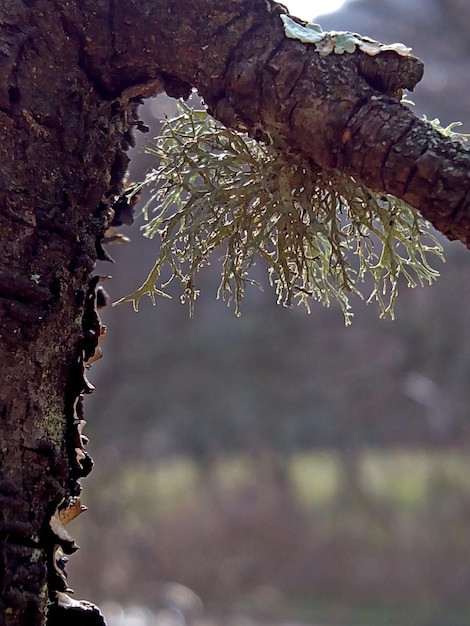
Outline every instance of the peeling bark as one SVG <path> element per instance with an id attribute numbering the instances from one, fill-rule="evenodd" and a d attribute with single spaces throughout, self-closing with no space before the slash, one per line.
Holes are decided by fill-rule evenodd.
<path id="1" fill-rule="evenodd" d="M 122 180 L 128 161 L 125 151 L 132 143 L 132 129 L 139 126 L 135 110 L 140 99 L 165 89 L 170 95 L 186 97 L 194 85 L 221 122 L 274 142 L 280 149 L 301 151 L 323 168 L 340 170 L 358 178 L 373 189 L 393 193 L 416 207 L 446 236 L 470 246 L 470 194 L 469 151 L 430 128 L 398 101 L 400 88 L 413 88 L 421 77 L 422 65 L 417 59 L 388 52 L 372 58 L 361 52 L 320 57 L 313 46 L 286 39 L 279 15 L 283 10 L 269 0 L 98 0 L 5 0 L 0 7 L 0 306 L 2 382 L 0 400 L 0 625 L 44 624 L 49 604 L 49 623 L 102 623 L 102 618 L 92 605 L 68 601 L 64 594 L 67 587 L 58 545 L 64 553 L 77 548 L 64 527 L 64 521 L 79 504 L 80 478 L 91 470 L 91 460 L 84 450 L 81 395 L 93 390 L 83 373 L 85 362 L 93 358 L 102 330 L 94 308 L 96 281 L 91 276 L 96 258 L 106 257 L 101 242 L 110 220 L 109 207 L 122 191 Z"/>

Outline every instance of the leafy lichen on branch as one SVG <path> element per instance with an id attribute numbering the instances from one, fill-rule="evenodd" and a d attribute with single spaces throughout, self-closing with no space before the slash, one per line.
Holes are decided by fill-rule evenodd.
<path id="1" fill-rule="evenodd" d="M 204 111 L 195 111 L 181 103 L 178 117 L 164 122 L 161 136 L 148 151 L 159 161 L 157 167 L 149 173 L 142 184 L 150 186 L 153 194 L 144 209 L 145 219 L 144 232 L 147 237 L 160 236 L 160 247 L 154 267 L 140 288 L 117 302 L 131 302 L 136 310 L 141 296 L 147 295 L 155 302 L 155 295 L 165 295 L 163 288 L 176 277 L 183 285 L 183 300 L 188 301 L 192 313 L 197 294 L 196 279 L 198 271 L 209 262 L 210 255 L 218 249 L 223 250 L 222 273 L 219 295 L 235 303 L 235 312 L 239 313 L 246 284 L 254 282 L 249 271 L 260 259 L 266 265 L 279 302 L 289 307 L 296 300 L 308 306 L 311 298 L 328 305 L 332 299 L 338 301 L 348 324 L 352 315 L 349 300 L 350 293 L 363 297 L 360 284 L 366 284 L 368 301 L 375 300 L 379 305 L 382 316 L 392 315 L 400 277 L 404 277 L 409 286 L 432 282 L 439 274 L 428 262 L 429 253 L 442 259 L 442 249 L 430 230 L 430 225 L 411 207 L 391 195 L 374 193 L 353 178 L 336 172 L 325 172 L 297 153 L 286 154 L 224 127 Z M 165 264 L 169 265 L 172 275 L 166 283 L 157 287 Z"/>
<path id="2" fill-rule="evenodd" d="M 336 54 L 353 53 L 357 48 L 371 56 L 375 56 L 383 52 L 392 51 L 401 56 L 409 56 L 411 52 L 410 48 L 401 43 L 383 44 L 367 37 L 354 33 L 346 31 L 323 31 L 320 25 L 312 22 L 304 23 L 294 19 L 285 14 L 280 14 L 283 24 L 286 37 L 300 41 L 303 43 L 314 44 L 317 51 L 321 56 L 326 56 L 332 53 Z"/>

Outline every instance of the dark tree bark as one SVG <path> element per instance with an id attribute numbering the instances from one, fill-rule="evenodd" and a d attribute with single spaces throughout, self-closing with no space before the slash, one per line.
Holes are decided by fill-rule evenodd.
<path id="1" fill-rule="evenodd" d="M 81 417 L 80 394 L 91 390 L 83 375 L 83 362 L 93 350 L 98 331 L 92 308 L 93 290 L 87 295 L 98 240 L 105 228 L 105 205 L 119 189 L 128 160 L 121 148 L 135 105 L 127 99 L 105 98 L 95 87 L 82 67 L 80 46 L 67 33 L 58 10 L 45 3 L 8 2 L 0 7 L 0 131 L 1 135 L 0 218 L 0 311 L 2 380 L 0 398 L 0 623 L 15 625 L 43 624 L 50 589 L 64 590 L 66 586 L 54 561 L 58 544 L 68 553 L 76 548 L 59 525 L 53 532 L 51 522 L 58 506 L 63 517 L 67 509 L 77 504 L 80 489 L 78 479 L 90 470 L 90 459 L 81 451 L 80 424 Z"/>
<path id="2" fill-rule="evenodd" d="M 269 135 L 280 149 L 301 151 L 322 167 L 350 173 L 374 189 L 393 193 L 416 207 L 448 237 L 470 245 L 470 194 L 469 151 L 427 127 L 397 100 L 400 87 L 412 88 L 422 74 L 419 60 L 389 52 L 373 57 L 358 53 L 320 57 L 313 47 L 285 38 L 278 8 L 269 0 L 78 0 L 4 0 L 0 7 L 0 320 L 2 377 L 0 399 L 0 623 L 15 626 L 43 624 L 50 603 L 49 623 L 101 623 L 98 611 L 86 604 L 61 608 L 56 596 L 67 589 L 56 546 L 69 553 L 76 548 L 61 523 L 79 510 L 80 478 L 91 469 L 91 462 L 83 449 L 81 395 L 91 390 L 82 369 L 97 345 L 100 328 L 94 308 L 94 285 L 91 275 L 110 216 L 108 209 L 121 191 L 138 99 L 165 90 L 171 95 L 184 96 L 195 86 L 220 121 L 258 136 Z"/>

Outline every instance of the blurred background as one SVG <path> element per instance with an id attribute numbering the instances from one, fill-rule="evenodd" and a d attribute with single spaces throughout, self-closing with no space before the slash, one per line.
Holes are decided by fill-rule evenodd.
<path id="1" fill-rule="evenodd" d="M 220 273 L 216 262 L 199 276 L 200 295 L 193 320 L 175 290 L 172 300 L 142 301 L 137 315 L 128 304 L 103 311 L 108 330 L 103 357 L 89 373 L 98 390 L 86 402 L 88 445 L 97 467 L 84 484 L 83 502 L 90 508 L 70 529 L 83 549 L 69 563 L 69 581 L 77 594 L 101 605 L 110 626 L 462 626 L 470 624 L 470 419 L 470 327 L 469 252 L 460 244 L 445 243 L 447 262 L 439 267 L 442 276 L 435 286 L 410 290 L 403 284 L 394 321 L 379 319 L 377 309 L 355 300 L 353 326 L 345 328 L 341 311 L 312 304 L 312 313 L 277 306 L 272 290 L 247 289 L 241 319 L 215 297 Z M 468 75 L 470 48 L 470 3 L 466 0 L 354 0 L 318 20 L 325 30 L 352 30 L 387 43 L 401 41 L 425 62 L 425 77 L 412 97 L 419 115 L 439 117 L 444 126 L 459 119 L 470 133 L 470 82 Z M 99 266 L 98 272 L 114 276 L 105 286 L 114 301 L 141 285 L 154 261 L 156 242 L 141 237 L 141 217 L 128 232 L 132 243 L 108 248 L 117 263 Z M 140 147 L 158 133 L 158 120 L 174 111 L 174 101 L 161 98 L 147 103 L 140 113 L 152 132 L 141 137 L 132 159 L 131 180 L 140 180 L 152 163 Z"/>

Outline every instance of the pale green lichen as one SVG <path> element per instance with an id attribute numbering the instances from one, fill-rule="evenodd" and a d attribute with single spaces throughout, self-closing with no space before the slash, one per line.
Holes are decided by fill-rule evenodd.
<path id="1" fill-rule="evenodd" d="M 283 24 L 286 37 L 291 39 L 295 39 L 307 44 L 315 44 L 316 50 L 322 56 L 326 56 L 332 53 L 338 54 L 349 53 L 353 53 L 357 48 L 369 55 L 374 56 L 382 52 L 388 51 L 392 51 L 402 56 L 409 56 L 411 52 L 410 48 L 401 43 L 383 44 L 367 37 L 362 36 L 358 34 L 346 31 L 323 31 L 320 25 L 312 22 L 302 24 L 285 14 L 280 15 Z"/>
<path id="2" fill-rule="evenodd" d="M 423 120 L 429 123 L 433 128 L 437 130 L 445 136 L 449 137 L 449 138 L 458 140 L 462 142 L 466 142 L 470 139 L 470 134 L 455 132 L 454 128 L 462 126 L 462 122 L 453 122 L 448 125 L 449 126 L 443 127 L 438 117 L 430 120 L 423 114 Z"/>
<path id="3" fill-rule="evenodd" d="M 350 176 L 319 170 L 298 154 L 286 154 L 224 127 L 204 111 L 195 111 L 182 104 L 177 118 L 164 122 L 162 134 L 148 151 L 157 158 L 158 164 L 147 176 L 143 184 L 151 187 L 151 199 L 144 208 L 146 237 L 160 237 L 160 247 L 155 265 L 141 287 L 118 302 L 131 302 L 136 310 L 141 296 L 148 295 L 154 303 L 156 295 L 165 295 L 165 285 L 177 278 L 183 285 L 182 300 L 189 302 L 191 314 L 198 292 L 196 285 L 197 274 L 216 250 L 223 251 L 222 276 L 218 294 L 234 302 L 238 314 L 246 285 L 254 282 L 250 271 L 258 260 L 265 265 L 279 301 L 288 306 L 297 301 L 309 306 L 311 297 L 327 306 L 333 298 L 339 302 L 348 324 L 351 317 L 349 295 L 355 294 L 378 303 L 382 316 L 393 316 L 393 307 L 401 277 L 411 286 L 432 282 L 439 274 L 427 261 L 430 254 L 442 258 L 442 250 L 432 233 L 429 225 L 416 210 L 391 195 L 374 193 Z M 161 285 L 162 269 L 169 265 L 171 278 Z"/>
<path id="4" fill-rule="evenodd" d="M 296 39 L 304 43 L 311 43 L 315 44 L 321 42 L 325 37 L 327 33 L 322 28 L 319 24 L 311 22 L 302 25 L 285 14 L 281 14 L 280 17 L 283 23 L 286 37 L 293 39 Z"/>
<path id="5" fill-rule="evenodd" d="M 435 130 L 436 130 L 445 136 L 463 143 L 469 142 L 470 137 L 470 133 L 461 133 L 454 130 L 454 129 L 462 126 L 462 122 L 458 121 L 451 122 L 448 126 L 444 127 L 442 125 L 439 118 L 435 118 L 431 120 L 423 113 L 422 120 L 431 126 Z M 401 99 L 401 103 L 411 106 L 415 106 L 415 102 L 410 99 L 408 95 L 404 94 Z"/>

